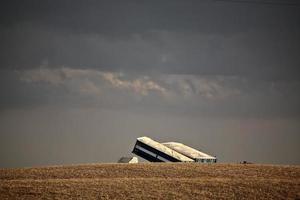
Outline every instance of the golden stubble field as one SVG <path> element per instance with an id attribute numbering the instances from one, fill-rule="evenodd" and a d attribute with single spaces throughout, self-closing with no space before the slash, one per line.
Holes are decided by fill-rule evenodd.
<path id="1" fill-rule="evenodd" d="M 37 168 L 0 169 L 0 199 L 112 199 L 300 199 L 300 166 L 261 165 L 251 164 L 208 164 L 186 163 L 141 163 L 137 164 L 95 164 L 64 166 L 41 167 Z"/>

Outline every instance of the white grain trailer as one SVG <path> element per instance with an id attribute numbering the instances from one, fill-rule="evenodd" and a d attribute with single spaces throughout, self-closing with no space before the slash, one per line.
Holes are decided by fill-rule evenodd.
<path id="1" fill-rule="evenodd" d="M 181 143 L 174 142 L 160 143 L 155 141 L 148 137 L 138 137 L 136 143 L 132 152 L 133 153 L 151 162 L 188 162 L 211 163 L 216 163 L 217 161 L 216 157 L 207 154 L 190 147 Z"/>
<path id="2" fill-rule="evenodd" d="M 175 151 L 162 144 L 151 139 L 147 137 L 138 137 L 136 143 L 132 152 L 137 155 L 151 162 L 194 162 L 194 160 Z"/>

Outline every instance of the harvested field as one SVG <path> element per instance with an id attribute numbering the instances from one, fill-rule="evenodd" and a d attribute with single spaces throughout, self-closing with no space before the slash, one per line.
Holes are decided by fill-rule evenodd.
<path id="1" fill-rule="evenodd" d="M 82 199 L 206 199 L 300 199 L 300 166 L 288 166 L 241 164 L 213 164 L 181 163 L 177 164 L 173 163 L 140 163 L 138 164 L 97 164 L 66 166 L 60 166 L 33 168 L 7 169 L 0 169 L 0 199 L 67 199 L 71 198 Z"/>

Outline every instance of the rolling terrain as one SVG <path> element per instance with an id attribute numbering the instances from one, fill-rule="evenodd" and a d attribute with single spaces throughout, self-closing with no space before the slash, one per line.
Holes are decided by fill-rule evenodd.
<path id="1" fill-rule="evenodd" d="M 8 169 L 0 169 L 0 199 L 67 199 L 71 198 L 80 199 L 300 199 L 300 166 L 263 165 L 249 164 L 208 164 L 186 163 L 140 163 L 138 164 L 94 164 L 30 168 Z"/>

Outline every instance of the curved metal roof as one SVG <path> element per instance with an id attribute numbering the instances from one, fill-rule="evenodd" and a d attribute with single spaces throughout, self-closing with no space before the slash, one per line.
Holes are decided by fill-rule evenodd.
<path id="1" fill-rule="evenodd" d="M 216 159 L 216 158 L 205 153 L 199 151 L 195 149 L 185 145 L 181 143 L 173 142 L 168 142 L 166 143 L 162 143 L 162 144 L 175 151 L 179 152 L 179 153 L 184 155 L 190 158 L 195 159 Z"/>

